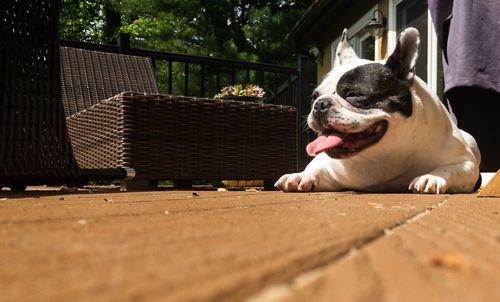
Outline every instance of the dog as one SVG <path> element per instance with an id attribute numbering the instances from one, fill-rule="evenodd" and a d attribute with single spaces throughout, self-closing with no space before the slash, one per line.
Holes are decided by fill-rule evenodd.
<path id="1" fill-rule="evenodd" d="M 420 37 L 417 28 L 407 28 L 399 35 L 396 48 L 386 61 L 375 62 L 358 58 L 349 43 L 347 30 L 343 31 L 337 50 L 333 68 L 314 91 L 312 107 L 307 119 L 308 125 L 319 137 L 307 145 L 307 151 L 310 156 L 315 156 L 303 172 L 283 175 L 275 184 L 278 189 L 286 192 L 329 191 L 339 191 L 348 190 L 370 192 L 410 192 L 435 194 L 452 193 L 469 193 L 473 191 L 479 178 L 480 153 L 477 144 L 471 135 L 459 129 L 438 97 L 415 73 Z"/>

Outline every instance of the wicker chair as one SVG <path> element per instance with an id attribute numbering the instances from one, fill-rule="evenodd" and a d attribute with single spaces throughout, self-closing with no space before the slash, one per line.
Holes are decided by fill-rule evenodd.
<path id="1" fill-rule="evenodd" d="M 68 137 L 63 107 L 60 96 L 59 50 L 58 27 L 60 5 L 59 1 L 29 1 L 1 0 L 0 5 L 0 187 L 9 187 L 13 190 L 23 190 L 28 184 L 55 184 L 72 183 L 93 179 L 125 178 L 125 169 L 108 169 L 88 170 L 80 169 L 75 160 Z"/>
<path id="2" fill-rule="evenodd" d="M 215 101 L 211 99 L 157 94 L 157 87 L 150 59 L 118 54 L 106 53 L 65 47 L 61 49 L 63 99 L 68 115 L 67 122 L 76 157 L 81 165 L 88 168 L 103 167 L 132 167 L 136 174 L 134 180 L 126 182 L 129 187 L 137 183 L 155 185 L 157 180 L 173 180 L 177 181 L 237 179 L 244 180 L 264 179 L 266 186 L 270 186 L 281 174 L 297 170 L 297 146 L 296 133 L 297 113 L 295 107 L 234 101 Z M 115 65 L 109 62 L 123 62 Z"/>

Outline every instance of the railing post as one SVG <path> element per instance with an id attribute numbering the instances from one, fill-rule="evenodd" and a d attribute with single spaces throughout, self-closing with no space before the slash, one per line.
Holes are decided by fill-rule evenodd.
<path id="1" fill-rule="evenodd" d="M 119 33 L 118 43 L 119 49 L 119 53 L 124 54 L 125 54 L 129 53 L 130 47 L 130 39 L 131 35 L 128 33 Z"/>
<path id="2" fill-rule="evenodd" d="M 297 124 L 297 157 L 298 171 L 303 171 L 308 163 L 309 162 L 306 147 L 309 140 L 309 131 L 303 126 L 305 122 L 304 117 L 307 116 L 310 110 L 310 102 L 308 92 L 308 85 L 309 81 L 308 76 L 308 57 L 301 54 L 298 57 L 298 70 L 299 72 L 297 94 L 296 102 L 298 119 Z"/>

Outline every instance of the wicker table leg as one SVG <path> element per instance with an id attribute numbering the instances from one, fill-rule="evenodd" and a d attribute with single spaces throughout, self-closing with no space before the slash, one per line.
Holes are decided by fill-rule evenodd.
<path id="1" fill-rule="evenodd" d="M 158 181 L 154 180 L 123 180 L 125 181 L 121 181 L 121 191 L 138 190 L 156 190 L 158 187 Z"/>
<path id="2" fill-rule="evenodd" d="M 175 180 L 174 183 L 174 188 L 179 189 L 191 189 L 192 187 L 192 181 L 190 180 Z"/>
<path id="3" fill-rule="evenodd" d="M 265 179 L 264 182 L 264 190 L 269 191 L 273 191 L 277 190 L 274 186 L 274 185 L 276 181 L 277 180 L 271 179 Z"/>

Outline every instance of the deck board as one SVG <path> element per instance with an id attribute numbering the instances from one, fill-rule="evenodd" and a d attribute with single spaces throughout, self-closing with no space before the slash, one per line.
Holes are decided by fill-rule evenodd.
<path id="1" fill-rule="evenodd" d="M 384 236 L 332 264 L 315 280 L 306 286 L 291 288 L 282 301 L 302 301 L 306 298 L 311 301 L 495 301 L 500 301 L 500 282 L 498 278 L 500 274 L 500 199 L 483 199 L 468 195 L 453 195 L 445 203 L 393 230 Z"/>
<path id="2" fill-rule="evenodd" d="M 254 297 L 276 284 L 286 284 L 298 276 L 316 269 L 343 264 L 352 250 L 364 251 L 367 247 L 397 236 L 386 236 L 387 232 L 397 233 L 406 228 L 407 221 L 426 213 L 434 206 L 443 204 L 421 219 L 423 221 L 449 206 L 453 197 L 429 195 L 332 193 L 288 194 L 277 192 L 258 192 L 159 191 L 153 192 L 43 195 L 26 198 L 0 198 L 0 301 L 239 301 Z M 383 287 L 374 285 L 363 292 L 372 295 L 374 287 L 384 295 L 388 274 L 376 272 L 389 265 L 393 254 L 397 260 L 397 250 L 388 254 L 385 261 L 369 261 L 376 269 L 372 275 L 382 280 Z M 324 294 L 330 300 L 329 283 L 318 290 L 313 282 L 299 291 L 291 289 L 289 298 L 318 297 Z M 494 219 L 483 213 L 479 204 L 474 219 L 487 224 L 490 236 L 498 236 Z M 476 242 L 484 250 L 484 263 L 495 262 L 495 255 L 491 252 L 490 237 L 480 237 Z M 357 273 L 364 271 L 362 263 L 347 271 L 351 286 L 370 276 Z M 406 272 L 418 272 L 419 266 L 410 261 L 399 261 Z M 457 198 L 455 214 L 459 218 L 469 213 L 458 206 L 462 199 Z M 414 274 L 415 282 L 429 282 L 426 274 Z M 492 285 L 491 273 L 498 267 L 492 267 L 485 276 L 485 284 Z M 498 211 L 492 199 L 484 200 L 491 203 L 489 211 Z M 454 222 L 436 218 L 441 225 Z M 413 237 L 428 235 L 422 231 Z M 314 288 L 314 294 L 306 290 L 310 286 Z M 453 244 L 451 232 L 448 244 Z"/>

